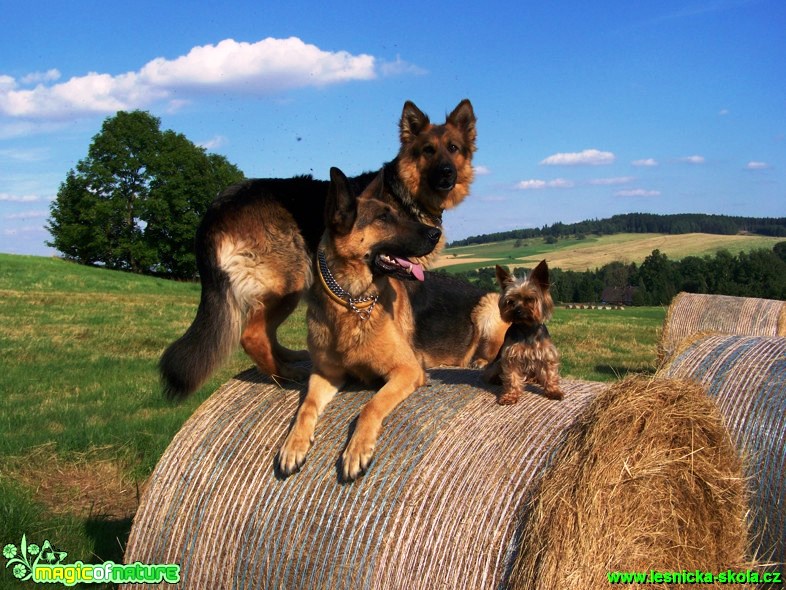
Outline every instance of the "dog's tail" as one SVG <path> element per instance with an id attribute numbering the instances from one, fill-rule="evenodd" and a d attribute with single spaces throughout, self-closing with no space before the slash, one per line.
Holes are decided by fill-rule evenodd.
<path id="1" fill-rule="evenodd" d="M 196 391 L 229 356 L 239 344 L 245 315 L 233 292 L 229 274 L 219 266 L 219 257 L 214 248 L 207 247 L 204 256 L 198 256 L 202 285 L 201 298 L 195 319 L 185 333 L 167 348 L 160 359 L 159 366 L 165 396 L 170 399 L 183 399 Z"/>

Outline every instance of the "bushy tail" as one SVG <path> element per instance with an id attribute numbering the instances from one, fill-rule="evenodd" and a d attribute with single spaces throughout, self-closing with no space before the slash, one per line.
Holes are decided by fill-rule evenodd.
<path id="1" fill-rule="evenodd" d="M 203 283 L 200 303 L 195 319 L 184 335 L 170 345 L 162 355 L 159 365 L 165 396 L 170 399 L 183 399 L 196 391 L 227 358 L 239 344 L 242 324 L 242 315 L 231 292 L 229 278 L 225 273 L 219 272 L 217 280 L 208 285 Z"/>

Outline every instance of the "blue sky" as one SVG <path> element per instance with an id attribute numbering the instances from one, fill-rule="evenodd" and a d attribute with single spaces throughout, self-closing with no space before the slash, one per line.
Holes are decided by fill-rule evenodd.
<path id="1" fill-rule="evenodd" d="M 786 216 L 786 2 L 775 0 L 618 1 L 486 2 L 328 2 L 114 2 L 0 1 L 0 253 L 53 254 L 45 245 L 49 206 L 66 174 L 82 158 L 104 119 L 119 110 L 144 109 L 161 118 L 163 125 L 226 157 L 251 177 L 283 177 L 307 172 L 324 179 L 333 165 L 350 174 L 376 169 L 395 155 L 398 147 L 397 125 L 404 101 L 410 99 L 438 122 L 464 97 L 471 99 L 478 118 L 477 176 L 470 198 L 444 217 L 448 238 L 635 212 L 669 213 L 694 212 L 752 216 Z"/>

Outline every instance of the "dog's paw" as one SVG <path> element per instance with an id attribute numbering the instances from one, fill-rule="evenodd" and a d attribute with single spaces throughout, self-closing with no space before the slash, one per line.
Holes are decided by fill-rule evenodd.
<path id="1" fill-rule="evenodd" d="M 563 400 L 564 394 L 562 390 L 558 388 L 544 388 L 543 392 L 545 396 L 549 399 L 556 400 Z"/>
<path id="2" fill-rule="evenodd" d="M 312 441 L 307 437 L 301 436 L 293 429 L 288 436 L 279 452 L 278 459 L 278 464 L 280 472 L 285 476 L 289 476 L 299 470 L 305 462 L 306 455 L 311 446 Z"/>
<path id="3" fill-rule="evenodd" d="M 371 463 L 375 448 L 376 439 L 367 437 L 359 436 L 356 433 L 351 439 L 342 456 L 342 474 L 345 481 L 352 481 L 356 479 L 365 472 Z"/>
<path id="4" fill-rule="evenodd" d="M 518 403 L 520 395 L 520 392 L 516 391 L 506 391 L 498 395 L 497 400 L 498 405 L 512 405 Z"/>

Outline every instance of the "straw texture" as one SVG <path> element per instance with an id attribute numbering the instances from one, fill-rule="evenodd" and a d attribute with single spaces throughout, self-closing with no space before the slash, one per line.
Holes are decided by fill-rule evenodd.
<path id="1" fill-rule="evenodd" d="M 661 371 L 662 376 L 694 379 L 701 383 L 716 400 L 734 440 L 746 459 L 746 474 L 751 481 L 753 518 L 751 530 L 754 543 L 758 545 L 758 558 L 764 561 L 772 560 L 782 564 L 786 559 L 786 338 L 774 337 L 722 335 L 709 335 L 691 341 L 680 347 L 668 364 Z"/>
<path id="2" fill-rule="evenodd" d="M 511 571 L 535 562 L 546 549 L 521 548 L 534 499 L 545 495 L 539 486 L 547 469 L 563 460 L 561 451 L 570 432 L 603 421 L 611 439 L 627 421 L 619 416 L 645 411 L 626 385 L 609 397 L 604 384 L 562 380 L 566 399 L 554 402 L 534 393 L 511 407 L 495 403 L 496 388 L 484 388 L 475 370 L 443 369 L 430 371 L 430 383 L 409 396 L 386 420 L 369 473 L 352 484 L 342 484 L 336 468 L 353 420 L 374 391 L 358 388 L 341 392 L 327 408 L 317 427 L 314 445 L 301 472 L 281 481 L 274 476 L 274 458 L 288 431 L 302 391 L 272 385 L 252 371 L 239 375 L 207 400 L 178 433 L 154 471 L 135 519 L 125 556 L 126 562 L 181 564 L 181 588 L 198 589 L 248 588 L 292 590 L 343 589 L 404 590 L 533 588 L 528 577 L 511 584 Z M 691 515 L 676 511 L 691 524 L 686 533 L 683 522 L 665 518 L 640 546 L 641 551 L 658 552 L 672 568 L 693 562 L 683 556 L 707 550 L 701 541 L 722 517 L 726 530 L 711 530 L 714 540 L 741 561 L 746 535 L 726 506 L 738 500 L 739 474 L 723 450 L 711 455 L 709 469 L 724 473 L 720 484 L 694 465 L 697 458 L 677 444 L 672 451 L 673 434 L 645 428 L 635 451 L 653 466 L 668 463 L 661 487 L 629 486 L 616 520 L 608 521 L 601 545 L 586 544 L 586 537 L 601 534 L 579 526 L 541 525 L 578 552 L 577 562 L 605 569 L 630 535 L 631 514 L 649 502 L 664 507 L 682 492 L 681 480 L 696 483 Z M 701 403 L 688 409 L 667 394 L 650 413 L 672 417 L 681 432 L 705 432 L 699 425 L 715 419 L 711 401 L 701 393 Z M 606 439 L 588 451 L 618 462 L 628 456 L 618 447 L 605 448 Z M 573 588 L 562 571 L 549 578 L 560 588 Z M 562 489 L 548 492 L 557 506 L 564 500 Z M 598 480 L 592 494 L 607 488 Z M 693 459 L 676 461 L 675 453 Z M 718 437 L 728 436 L 721 426 Z"/>
<path id="3" fill-rule="evenodd" d="M 659 357 L 663 362 L 674 352 L 682 339 L 698 332 L 715 332 L 723 334 L 730 334 L 760 336 L 786 336 L 786 302 L 775 300 L 714 295 L 694 294 L 682 292 L 673 299 L 668 311 L 659 343 Z"/>
<path id="4" fill-rule="evenodd" d="M 493 390 L 482 389 L 478 372 L 450 368 L 430 371 L 430 384 L 416 391 L 387 418 L 370 471 L 353 484 L 340 483 L 336 465 L 348 437 L 350 423 L 374 391 L 355 389 L 344 391 L 328 406 L 317 428 L 314 445 L 301 472 L 284 480 L 276 479 L 272 465 L 295 413 L 301 391 L 281 388 L 262 380 L 253 370 L 240 375 L 208 399 L 178 433 L 155 469 L 136 516 L 126 552 L 126 562 L 181 564 L 181 588 L 348 589 L 498 588 L 505 580 L 515 548 L 514 542 L 523 503 L 564 432 L 604 385 L 564 380 L 566 400 L 555 402 L 533 393 L 514 406 L 497 406 Z"/>

